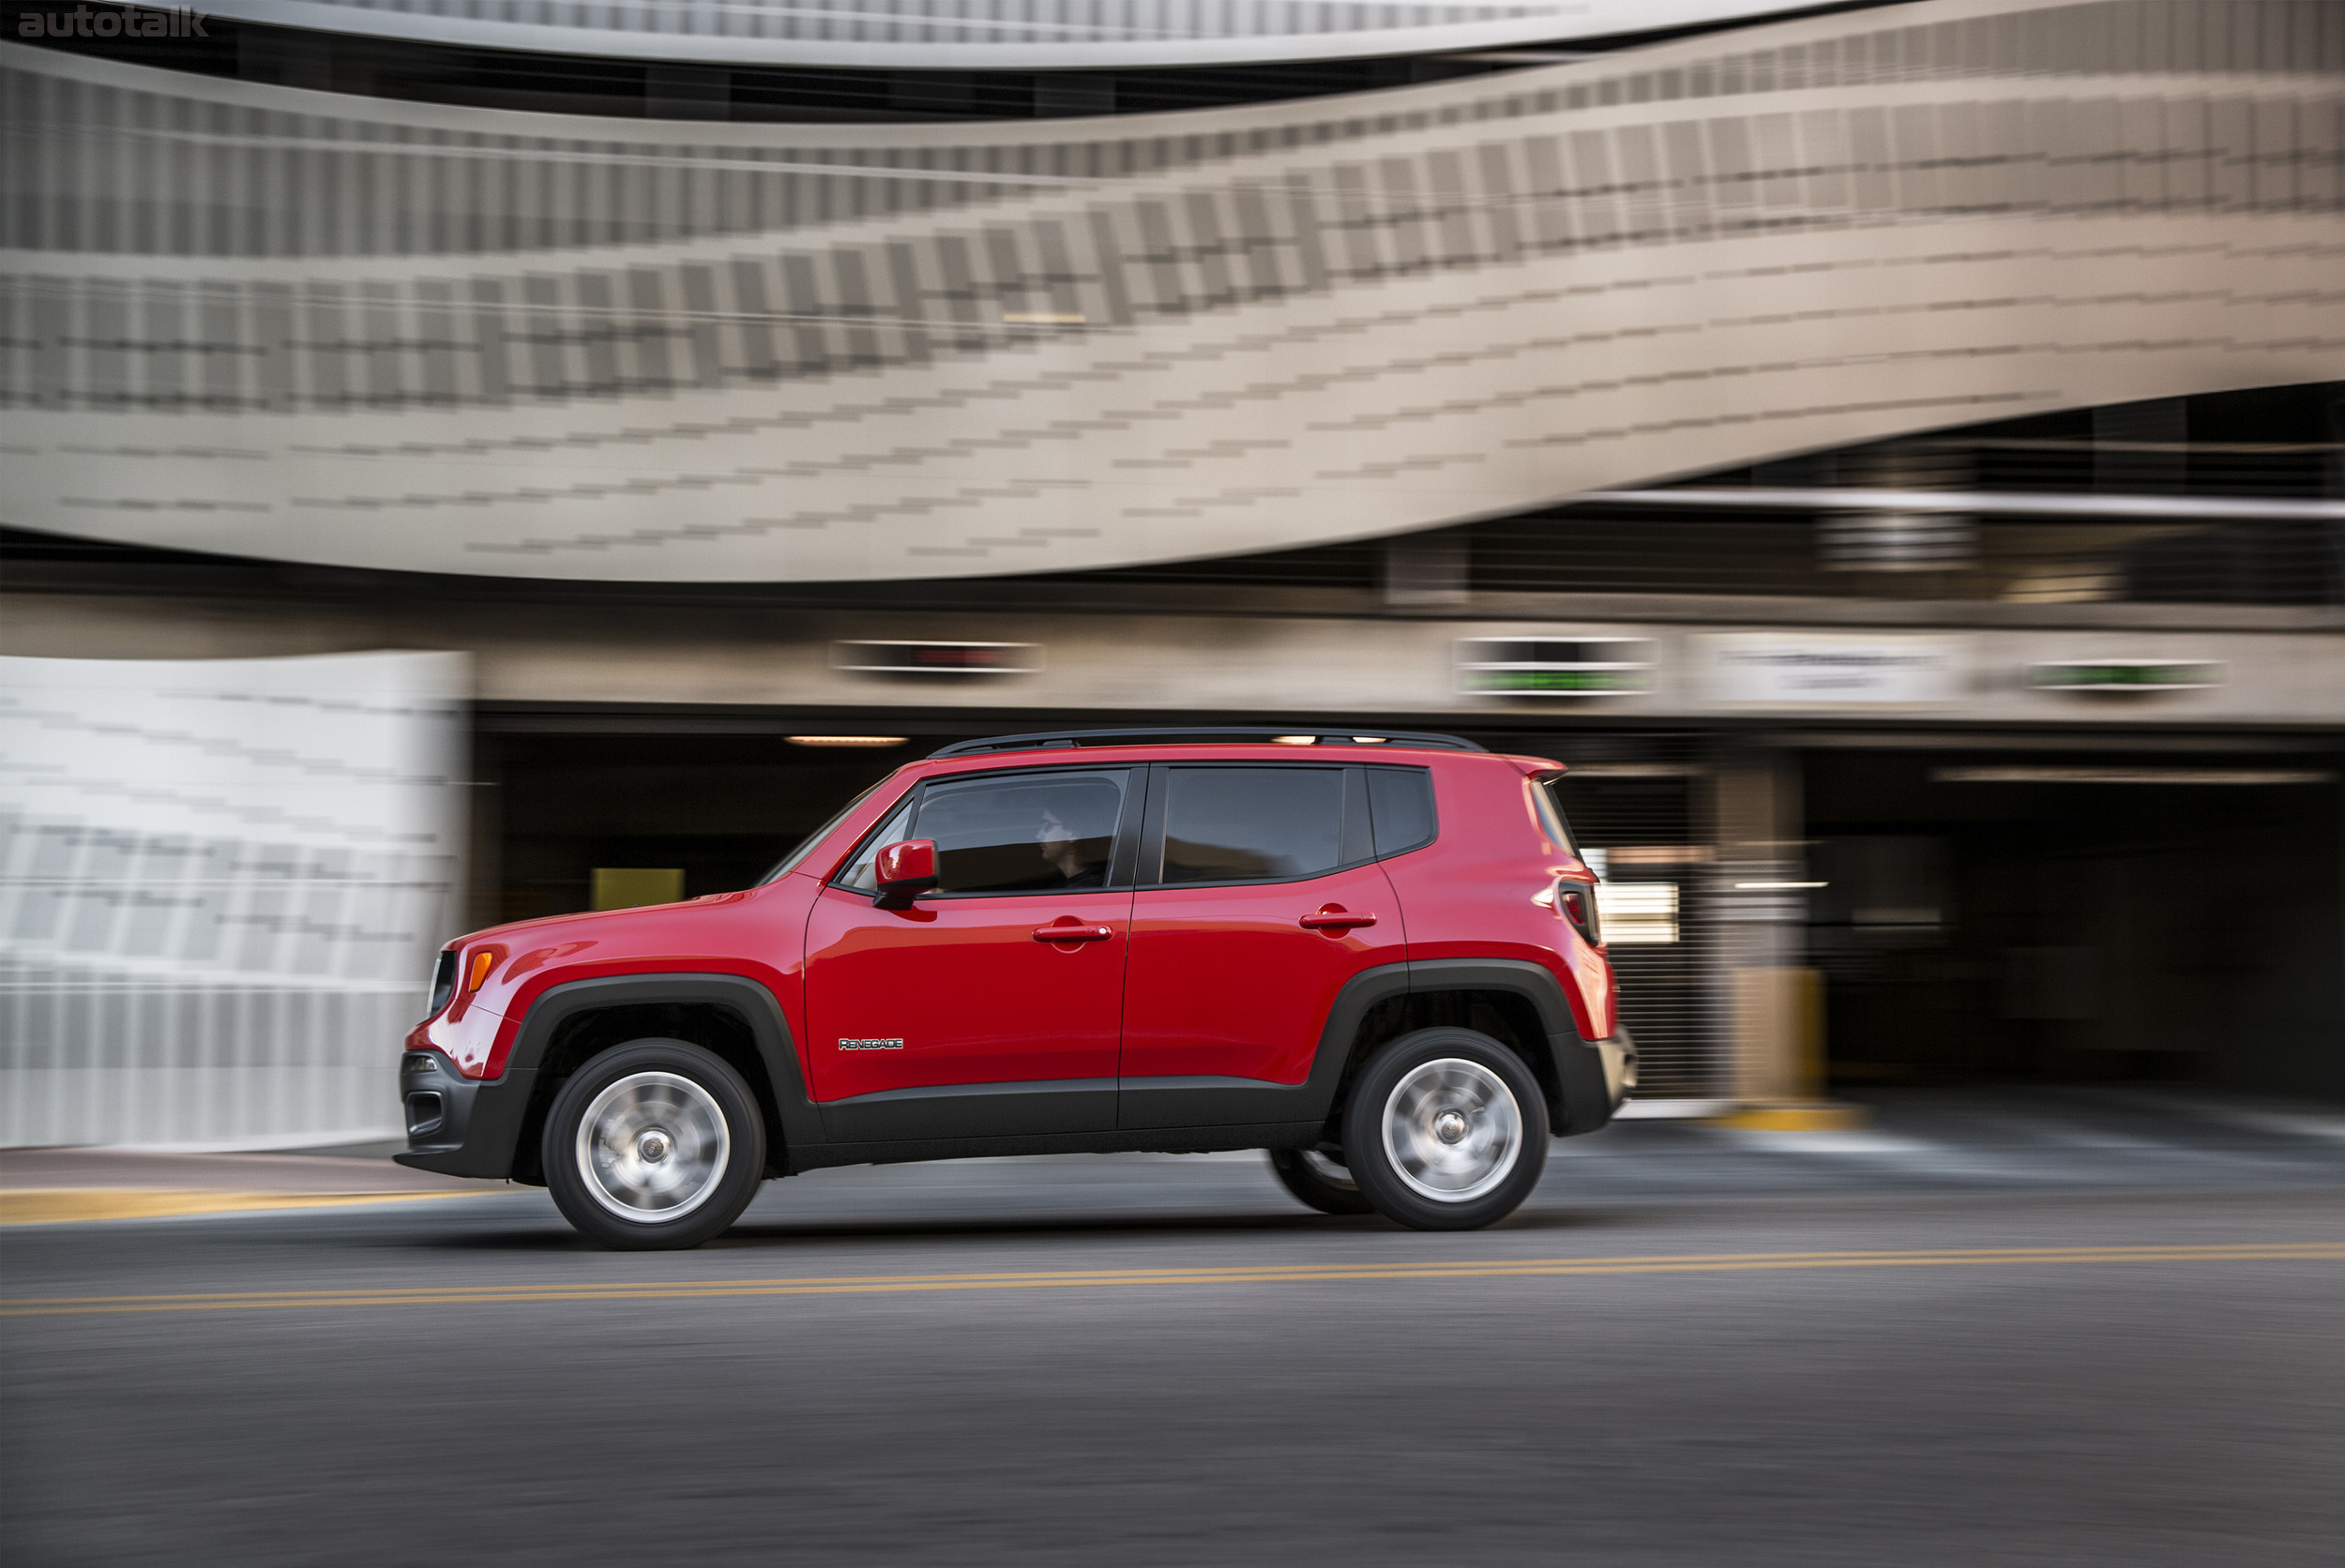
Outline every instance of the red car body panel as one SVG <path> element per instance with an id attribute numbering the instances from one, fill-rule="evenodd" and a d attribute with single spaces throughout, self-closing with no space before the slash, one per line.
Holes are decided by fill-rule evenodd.
<path id="1" fill-rule="evenodd" d="M 490 928 L 458 942 L 459 994 L 442 1013 L 411 1032 L 406 1048 L 438 1051 L 467 1079 L 494 1079 L 502 1075 L 526 1011 L 540 994 L 557 985 L 613 975 L 687 972 L 736 974 L 755 981 L 773 993 L 796 1036 L 803 1038 L 802 957 L 806 912 L 820 885 L 803 879 L 786 878 L 759 888 L 675 904 L 541 919 Z M 505 953 L 477 994 L 464 996 L 462 981 L 474 954 L 485 949 Z"/>
<path id="2" fill-rule="evenodd" d="M 1606 955 L 1583 940 L 1559 908 L 1558 882 L 1595 882 L 1585 864 L 1544 834 L 1528 792 L 1550 761 L 1387 746 L 1312 746 L 1310 763 L 1397 763 L 1430 769 L 1439 818 L 1439 837 L 1426 847 L 1317 878 L 1285 882 L 924 899 L 900 912 L 825 885 L 866 835 L 923 778 L 1058 764 L 1089 768 L 1162 761 L 1264 762 L 1263 746 L 1096 746 L 936 758 L 903 767 L 852 807 L 792 873 L 757 888 L 675 904 L 527 921 L 479 931 L 458 942 L 456 996 L 406 1038 L 407 1048 L 437 1052 L 469 1080 L 498 1078 L 531 1004 L 552 987 L 615 974 L 738 974 L 769 989 L 788 1024 L 811 1096 L 822 1101 L 935 1084 L 1201 1076 L 1296 1085 L 1309 1076 L 1333 996 L 1360 971 L 1406 959 L 1520 958 L 1556 975 L 1582 1039 L 1604 1040 L 1616 1031 L 1616 988 Z M 1111 927 L 1109 938 L 1074 943 L 1036 940 L 1034 931 L 1062 918 Z M 1302 926 L 1322 912 L 1375 915 L 1373 926 Z M 465 987 L 474 956 L 488 950 L 495 961 L 477 992 Z M 840 1049 L 839 1040 L 898 1039 L 904 1049 Z"/>
<path id="3" fill-rule="evenodd" d="M 1469 754 L 1444 758 L 1432 770 L 1441 833 L 1435 843 L 1383 862 L 1409 922 L 1411 960 L 1492 957 L 1536 961 L 1556 973 L 1583 1039 L 1608 1038 L 1614 1031 L 1614 986 L 1610 964 L 1603 953 L 1581 939 L 1557 906 L 1556 884 L 1564 878 L 1593 884 L 1595 876 L 1568 849 L 1547 838 L 1529 795 L 1532 771 L 1562 771 L 1552 761 Z"/>
<path id="4" fill-rule="evenodd" d="M 803 1048 L 814 1099 L 825 1102 L 870 1093 L 953 1084 L 1113 1078 L 1116 1069 L 1131 891 L 1085 891 L 930 899 L 900 909 L 876 907 L 870 896 L 825 886 L 815 900 L 806 930 L 807 1021 Z M 1034 933 L 1063 927 L 1108 929 L 1106 939 L 1046 942 Z"/>
<path id="5" fill-rule="evenodd" d="M 1379 865 L 1371 864 L 1305 881 L 1254 885 L 1146 888 L 1134 895 L 1128 977 L 1125 988 L 1121 1077 L 1218 1076 L 1299 1085 L 1309 1076 L 1324 1022 L 1343 983 L 1364 969 L 1405 957 L 1404 930 L 1395 892 Z M 1376 919 L 1371 927 L 1307 928 L 1299 921 L 1325 909 Z"/>

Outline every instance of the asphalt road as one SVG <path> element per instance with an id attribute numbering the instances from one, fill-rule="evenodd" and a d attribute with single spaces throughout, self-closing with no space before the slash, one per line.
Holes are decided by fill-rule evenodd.
<path id="1" fill-rule="evenodd" d="M 8 1564 L 870 1563 L 2335 1564 L 2345 1553 L 2345 1139 L 2173 1134 L 2074 1117 L 2023 1137 L 1885 1133 L 1865 1142 L 1753 1145 L 1678 1129 L 1626 1127 L 1575 1144 L 1518 1218 L 1490 1232 L 1438 1237 L 1300 1212 L 1250 1159 L 1072 1159 L 829 1172 L 771 1185 L 733 1236 L 689 1255 L 620 1256 L 586 1249 L 531 1191 L 351 1210 L 22 1229 L 0 1236 L 7 1286 L 0 1494 Z"/>

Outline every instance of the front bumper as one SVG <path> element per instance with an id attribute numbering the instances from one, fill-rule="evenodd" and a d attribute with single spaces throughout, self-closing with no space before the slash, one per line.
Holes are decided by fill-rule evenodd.
<path id="1" fill-rule="evenodd" d="M 502 1079 L 485 1082 L 464 1078 L 433 1051 L 407 1051 L 401 1062 L 399 1084 L 410 1147 L 393 1156 L 398 1164 L 455 1176 L 508 1179 L 514 1175 L 516 1151 L 531 1095 L 534 1071 L 508 1071 Z"/>

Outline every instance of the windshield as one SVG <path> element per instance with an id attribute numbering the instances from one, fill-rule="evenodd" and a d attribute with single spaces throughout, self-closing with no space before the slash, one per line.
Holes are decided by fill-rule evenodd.
<path id="1" fill-rule="evenodd" d="M 795 847 L 759 880 L 757 885 L 768 884 L 792 872 L 850 815 L 888 780 L 881 779 L 858 793 L 828 820 L 799 842 Z"/>

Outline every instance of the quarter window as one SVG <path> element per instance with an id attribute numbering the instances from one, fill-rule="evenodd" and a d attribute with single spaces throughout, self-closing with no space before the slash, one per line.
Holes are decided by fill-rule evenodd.
<path id="1" fill-rule="evenodd" d="M 1370 807 L 1374 824 L 1374 848 L 1379 859 L 1429 844 L 1436 836 L 1436 817 L 1430 772 L 1422 768 L 1376 766 L 1367 770 Z"/>
<path id="2" fill-rule="evenodd" d="M 1335 869 L 1341 862 L 1345 770 L 1336 768 L 1224 766 L 1169 768 L 1161 881 L 1168 883 L 1301 879 Z"/>
<path id="3" fill-rule="evenodd" d="M 937 845 L 939 892 L 985 893 L 1094 889 L 1107 886 L 1117 825 L 1122 814 L 1127 775 L 1118 770 L 979 777 L 933 783 L 923 792 L 909 837 L 930 838 Z"/>

